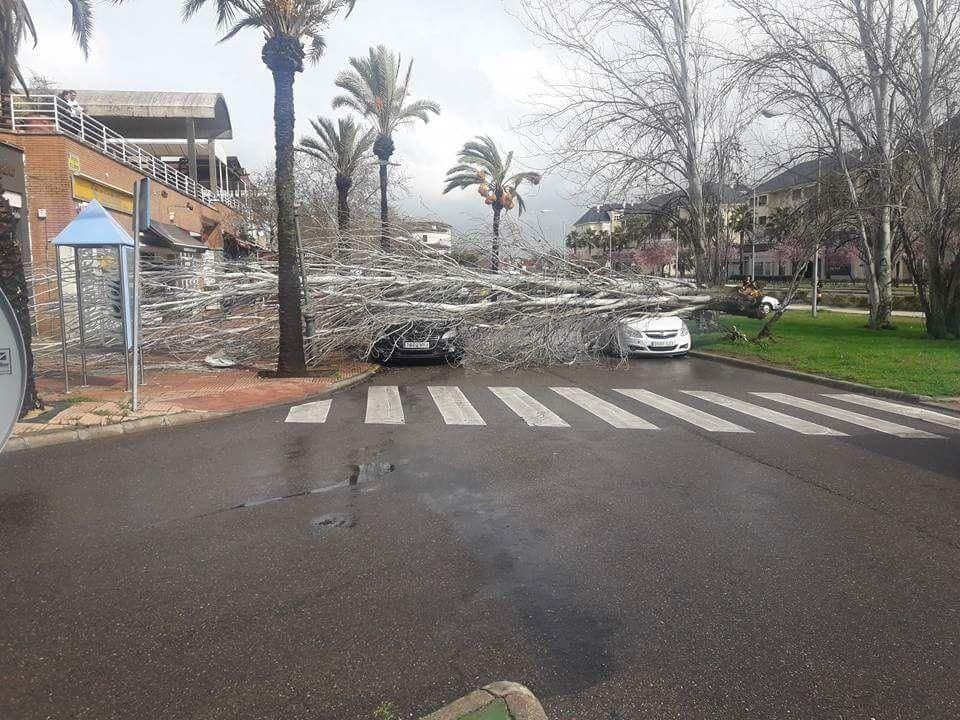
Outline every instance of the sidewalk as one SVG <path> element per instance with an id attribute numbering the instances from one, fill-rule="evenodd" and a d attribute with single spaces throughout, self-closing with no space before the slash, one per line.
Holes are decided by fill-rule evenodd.
<path id="1" fill-rule="evenodd" d="M 47 409 L 24 420 L 16 425 L 6 450 L 23 449 L 149 429 L 166 425 L 184 424 L 279 404 L 292 403 L 322 394 L 345 383 L 365 378 L 375 370 L 373 365 L 344 358 L 312 371 L 310 377 L 274 379 L 259 377 L 260 368 L 213 369 L 199 366 L 185 369 L 146 370 L 146 384 L 141 387 L 139 411 L 132 412 L 124 376 L 120 374 L 88 376 L 88 385 L 80 387 L 78 377 L 71 377 L 71 393 L 64 393 L 62 377 L 51 374 L 38 378 L 38 387 Z"/>
<path id="2" fill-rule="evenodd" d="M 847 314 L 862 315 L 868 315 L 870 311 L 860 308 L 836 307 L 833 306 L 819 305 L 818 310 Z M 893 310 L 892 315 L 896 317 L 924 318 L 924 313 L 917 311 L 903 311 Z M 810 304 L 790 304 L 787 309 L 789 311 L 802 311 L 811 312 L 812 308 Z"/>

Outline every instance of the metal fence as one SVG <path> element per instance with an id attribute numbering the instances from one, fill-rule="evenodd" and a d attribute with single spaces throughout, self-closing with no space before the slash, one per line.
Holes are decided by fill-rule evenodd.
<path id="1" fill-rule="evenodd" d="M 2 99 L 2 111 L 0 115 L 0 129 L 23 133 L 54 133 L 66 135 L 111 158 L 134 169 L 150 178 L 170 186 L 182 193 L 206 203 L 220 201 L 238 210 L 242 209 L 242 203 L 234 196 L 222 191 L 216 195 L 187 175 L 171 167 L 165 162 L 83 112 L 77 105 L 73 105 L 56 95 L 34 95 L 28 96 L 15 94 Z"/>

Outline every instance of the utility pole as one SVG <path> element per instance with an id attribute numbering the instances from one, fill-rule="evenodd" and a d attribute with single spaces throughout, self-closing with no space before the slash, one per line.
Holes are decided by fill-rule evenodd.
<path id="1" fill-rule="evenodd" d="M 812 289 L 812 296 L 811 303 L 812 317 L 816 318 L 818 314 L 819 272 L 819 221 L 816 229 L 814 255 L 813 264 Z M 822 153 L 819 152 L 817 166 L 817 195 L 818 197 L 817 208 L 818 221 L 820 217 L 821 203 L 822 167 Z"/>

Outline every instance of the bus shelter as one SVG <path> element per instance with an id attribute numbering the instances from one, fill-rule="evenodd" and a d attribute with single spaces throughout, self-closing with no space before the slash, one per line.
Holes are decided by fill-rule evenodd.
<path id="1" fill-rule="evenodd" d="M 68 351 L 68 327 L 65 298 L 74 294 L 81 366 L 82 385 L 87 385 L 87 351 L 91 339 L 96 348 L 106 351 L 120 351 L 123 356 L 128 388 L 132 388 L 130 354 L 133 348 L 133 321 L 134 317 L 131 267 L 134 261 L 135 243 L 126 229 L 94 199 L 51 243 L 55 246 L 62 348 L 62 357 L 65 388 L 69 392 Z M 61 253 L 62 248 L 73 249 L 74 290 L 70 291 L 65 281 Z"/>

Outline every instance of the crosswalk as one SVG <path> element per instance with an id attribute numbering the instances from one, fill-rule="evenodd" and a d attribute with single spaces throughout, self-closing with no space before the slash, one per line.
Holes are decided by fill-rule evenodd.
<path id="1" fill-rule="evenodd" d="M 915 425 L 934 425 L 960 431 L 960 417 L 918 406 L 902 404 L 851 393 L 821 393 L 816 400 L 779 392 L 748 392 L 748 399 L 708 390 L 681 389 L 668 393 L 656 393 L 644 388 L 620 388 L 601 391 L 571 386 L 529 389 L 514 387 L 476 387 L 428 386 L 425 393 L 420 389 L 377 384 L 367 389 L 364 425 L 401 426 L 409 422 L 404 409 L 405 402 L 413 408 L 413 421 L 440 421 L 447 426 L 480 428 L 521 422 L 533 428 L 606 427 L 619 430 L 658 431 L 671 424 L 691 427 L 707 432 L 745 435 L 766 434 L 780 430 L 808 436 L 845 437 L 855 434 L 876 433 L 904 439 L 944 440 L 945 436 Z M 356 416 L 346 410 L 338 417 L 334 403 L 350 404 L 348 399 L 315 401 L 291 408 L 285 421 L 292 424 L 315 425 Z M 421 398 L 429 398 L 436 412 L 419 407 Z M 884 416 L 913 422 L 910 426 Z"/>

